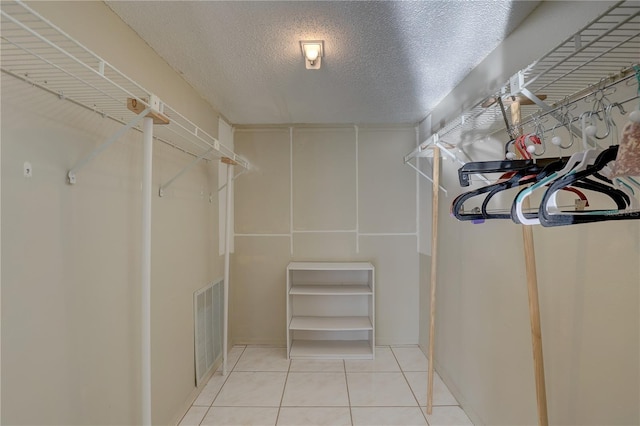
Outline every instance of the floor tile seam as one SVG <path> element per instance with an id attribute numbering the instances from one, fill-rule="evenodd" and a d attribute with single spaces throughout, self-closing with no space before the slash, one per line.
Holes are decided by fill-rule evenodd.
<path id="1" fill-rule="evenodd" d="M 418 408 L 418 409 L 423 408 L 417 405 L 383 405 L 375 404 L 377 405 L 359 405 L 357 404 L 350 407 L 355 408 Z"/>
<path id="2" fill-rule="evenodd" d="M 213 406 L 209 408 L 279 408 L 279 406 L 277 405 L 213 405 Z"/>
<path id="3" fill-rule="evenodd" d="M 417 397 L 409 381 L 406 376 L 405 371 L 402 366 L 398 359 L 396 354 L 392 346 L 391 351 L 396 361 L 400 367 L 402 375 L 411 392 L 424 419 L 428 426 L 430 424 L 429 423 L 426 417 L 426 413 L 421 408 L 420 402 Z M 431 362 L 428 359 L 427 362 Z"/>
<path id="4" fill-rule="evenodd" d="M 193 407 L 200 407 L 207 408 L 205 414 L 201 420 L 198 424 L 200 425 L 204 420 L 208 414 L 215 400 L 218 396 L 222 389 L 224 385 L 227 381 L 231 373 L 229 373 L 216 393 L 210 405 L 198 405 L 193 403 L 187 411 L 182 417 L 178 423 L 179 424 Z M 207 385 L 205 385 L 196 398 L 196 401 L 200 395 L 204 390 L 213 376 L 213 374 L 207 382 Z M 215 374 L 218 370 L 214 371 L 214 375 Z M 235 367 L 235 362 L 234 365 Z"/>
<path id="5" fill-rule="evenodd" d="M 204 422 L 212 408 L 212 406 L 208 407 L 204 415 L 198 424 L 200 426 Z"/>
<path id="6" fill-rule="evenodd" d="M 240 359 L 246 350 L 247 346 L 244 346 L 241 352 L 238 356 L 236 360 L 231 367 L 230 372 L 234 370 L 238 363 Z"/>
<path id="7" fill-rule="evenodd" d="M 344 378 L 346 387 L 347 397 L 348 406 L 349 412 L 349 418 L 352 426 L 354 424 L 353 417 L 353 415 L 351 407 L 351 400 L 350 395 L 349 388 L 346 365 L 346 360 L 343 359 Z"/>
<path id="8" fill-rule="evenodd" d="M 313 408 L 348 408 L 351 406 L 347 405 L 338 405 L 332 404 L 334 405 L 281 405 L 280 408 L 306 408 L 304 409 Z"/>
<path id="9" fill-rule="evenodd" d="M 439 404 L 433 403 L 433 407 L 458 407 L 463 408 L 458 404 Z M 426 407 L 426 405 L 420 405 L 420 407 Z"/>
<path id="10" fill-rule="evenodd" d="M 180 425 L 185 418 L 189 413 L 194 406 L 193 405 L 189 407 L 189 409 L 185 413 L 180 419 L 177 424 L 178 425 Z M 207 410 L 202 418 L 198 423 L 199 426 L 204 420 L 204 419 L 208 413 L 209 409 L 207 406 L 197 406 L 200 408 L 207 408 Z"/>
<path id="11" fill-rule="evenodd" d="M 291 363 L 291 359 L 288 358 L 288 366 L 282 391 L 282 393 L 276 417 L 275 425 L 277 425 L 279 420 L 280 413 L 282 406 L 286 389 L 292 362 Z"/>
<path id="12" fill-rule="evenodd" d="M 225 384 L 226 384 L 230 377 L 233 371 L 232 369 L 226 376 L 224 379 L 223 383 L 222 384 L 215 394 L 214 398 L 213 398 L 211 403 L 209 406 L 209 407 L 213 406 L 213 403 L 217 398 L 221 392 Z"/>
<path id="13" fill-rule="evenodd" d="M 288 368 L 287 370 L 233 370 L 234 372 L 259 373 L 287 373 L 289 372 Z"/>
<path id="14" fill-rule="evenodd" d="M 222 391 L 222 390 L 229 379 L 231 375 L 234 371 L 234 368 L 246 349 L 246 345 L 242 350 L 242 351 L 236 360 L 228 373 L 228 374 L 221 376 L 225 377 L 223 382 L 222 384 L 215 394 L 214 398 L 213 398 L 208 410 L 207 409 L 207 413 L 203 418 L 203 422 L 206 417 L 206 416 L 212 407 L 213 407 L 216 400 L 219 396 Z M 209 382 L 211 379 L 210 377 Z"/>
<path id="15" fill-rule="evenodd" d="M 222 384 L 215 394 L 215 395 L 209 407 L 212 407 L 216 399 L 217 399 L 225 385 L 228 381 L 231 375 L 234 371 L 232 367 L 228 374 L 221 376 L 225 378 Z M 234 365 L 235 367 L 235 362 Z"/>

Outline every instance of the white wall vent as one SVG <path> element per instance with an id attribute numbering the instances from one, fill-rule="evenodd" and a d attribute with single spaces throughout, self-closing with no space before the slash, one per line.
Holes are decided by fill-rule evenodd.
<path id="1" fill-rule="evenodd" d="M 223 314 L 224 292 L 223 280 L 210 284 L 198 290 L 194 294 L 195 352 L 195 362 L 196 386 L 200 386 L 202 382 L 207 376 L 214 364 L 222 354 L 223 322 Z"/>

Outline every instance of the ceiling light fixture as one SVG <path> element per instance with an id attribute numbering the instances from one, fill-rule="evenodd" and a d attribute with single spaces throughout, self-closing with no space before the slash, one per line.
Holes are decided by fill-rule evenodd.
<path id="1" fill-rule="evenodd" d="M 305 61 L 305 65 L 306 69 L 320 69 L 321 64 L 321 60 L 323 56 L 324 52 L 324 41 L 320 40 L 315 40 L 311 41 L 300 41 L 301 48 L 303 56 Z"/>

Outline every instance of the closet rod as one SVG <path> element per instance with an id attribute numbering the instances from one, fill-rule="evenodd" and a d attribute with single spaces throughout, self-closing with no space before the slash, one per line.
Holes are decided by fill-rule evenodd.
<path id="1" fill-rule="evenodd" d="M 619 73 L 612 76 L 606 77 L 599 82 L 588 87 L 564 99 L 549 106 L 550 109 L 541 113 L 533 114 L 519 124 L 520 127 L 530 124 L 536 119 L 538 119 L 556 112 L 563 107 L 574 104 L 584 99 L 601 90 L 605 90 L 635 77 L 636 73 L 634 66 L 632 66 L 625 69 Z M 491 135 L 502 131 L 502 129 L 492 132 Z"/>
<path id="2" fill-rule="evenodd" d="M 55 91 L 48 87 L 5 69 L 0 69 L 0 71 L 6 74 L 25 82 L 25 83 L 49 93 L 57 97 L 61 100 L 67 101 L 94 113 L 96 113 L 115 122 L 124 126 L 127 122 L 108 113 L 96 110 L 96 108 L 79 101 L 79 100 L 67 97 L 63 94 Z M 153 139 L 163 143 L 174 149 L 175 149 L 193 157 L 198 157 L 198 154 L 174 144 L 168 140 L 154 134 Z M 135 126 L 131 129 L 141 133 L 144 131 L 140 128 Z M 209 159 L 205 159 L 205 161 L 210 161 Z"/>
<path id="3" fill-rule="evenodd" d="M 621 101 L 613 102 L 611 103 L 614 105 L 618 105 L 623 106 L 628 103 L 640 99 L 640 95 L 636 95 Z M 592 114 L 597 114 L 605 112 L 606 107 L 595 111 L 591 111 L 594 113 Z M 580 118 L 580 116 L 577 116 L 572 119 L 571 123 L 577 122 Z M 545 127 L 544 132 L 549 132 L 553 130 L 554 129 L 546 129 Z"/>

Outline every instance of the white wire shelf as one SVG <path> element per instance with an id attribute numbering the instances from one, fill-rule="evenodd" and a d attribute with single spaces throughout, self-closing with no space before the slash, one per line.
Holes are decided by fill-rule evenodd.
<path id="1" fill-rule="evenodd" d="M 127 108 L 127 99 L 132 98 L 147 107 L 155 95 L 132 80 L 26 5 L 18 0 L 4 1 L 0 3 L 1 22 L 0 71 L 22 80 L 57 96 L 122 124 L 130 123 L 137 115 Z M 245 169 L 249 168 L 249 163 L 167 104 L 161 102 L 153 107 L 169 119 L 169 124 L 154 126 L 154 138 L 188 154 L 206 159 L 226 157 Z M 137 124 L 134 129 L 142 131 L 141 126 Z"/>
<path id="2" fill-rule="evenodd" d="M 590 90 L 595 91 L 600 83 L 614 76 L 621 75 L 640 60 L 640 1 L 626 0 L 617 3 L 599 17 L 563 42 L 550 52 L 515 75 L 511 80 L 518 79 L 518 83 L 514 89 L 510 81 L 495 89 L 496 96 L 507 98 L 512 95 L 519 95 L 523 89 L 535 95 L 540 94 L 546 95 L 544 102 L 547 108 L 555 108 L 572 97 L 585 94 Z M 405 156 L 405 163 L 415 157 L 426 156 L 427 148 L 436 141 L 456 146 L 463 146 L 468 143 L 472 143 L 506 128 L 505 122 L 498 102 L 486 108 L 482 105 L 486 98 L 482 98 L 461 115 L 449 121 L 434 133 L 414 151 Z M 540 105 L 535 104 L 531 106 L 521 105 L 523 121 L 528 121 L 541 110 Z"/>

